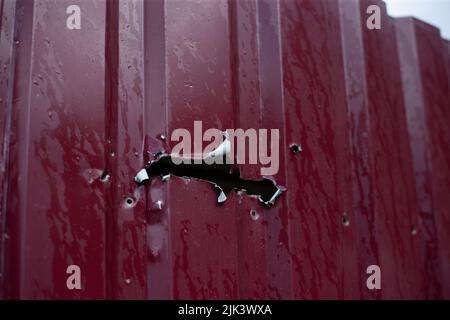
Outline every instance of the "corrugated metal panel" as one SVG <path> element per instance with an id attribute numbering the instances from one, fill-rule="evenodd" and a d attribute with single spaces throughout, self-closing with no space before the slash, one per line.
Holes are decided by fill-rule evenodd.
<path id="1" fill-rule="evenodd" d="M 445 271 L 450 267 L 449 138 L 450 47 L 434 28 L 414 19 L 394 19 L 387 17 L 384 2 L 360 0 L 244 0 L 165 1 L 161 0 L 80 0 L 76 3 L 64 0 L 1 0 L 0 70 L 1 197 L 1 293 L 4 298 L 78 298 L 199 299 L 406 298 L 450 298 L 450 280 Z M 175 144 L 167 138 L 178 127 L 194 132 L 194 120 L 202 120 L 203 129 L 253 128 L 280 129 L 280 169 L 273 179 L 288 189 L 271 209 L 261 206 L 255 198 L 232 192 L 224 205 L 218 206 L 216 192 L 205 182 L 173 176 L 167 183 L 155 178 L 147 187 L 137 187 L 132 178 L 158 151 L 170 151 Z M 66 29 L 66 8 L 75 3 L 81 7 L 82 30 Z M 367 6 L 377 3 L 382 9 L 382 29 L 366 29 Z M 66 268 L 73 263 L 82 269 L 82 290 L 68 290 Z M 375 263 L 382 270 L 382 290 L 368 290 L 366 268 Z M 258 165 L 239 166 L 245 178 L 260 178 Z M 301 144 L 301 154 L 292 154 L 290 144 Z"/>
<path id="2" fill-rule="evenodd" d="M 381 30 L 374 32 L 365 28 L 366 8 L 374 2 L 364 1 L 342 1 L 341 9 L 343 19 L 344 59 L 346 67 L 346 76 L 350 138 L 352 147 L 353 189 L 353 196 L 357 234 L 360 270 L 365 270 L 365 266 L 375 264 L 380 265 L 386 283 L 390 284 L 383 289 L 375 293 L 362 289 L 362 297 L 374 296 L 383 298 L 408 297 L 421 297 L 421 275 L 414 260 L 414 248 L 411 232 L 416 214 L 411 167 L 403 105 L 398 59 L 396 55 L 396 40 L 393 22 L 383 13 L 382 18 L 383 24 Z M 359 283 L 365 284 L 362 278 Z M 406 268 L 411 271 L 403 272 Z"/>
<path id="3" fill-rule="evenodd" d="M 449 247 L 445 244 L 450 242 L 448 230 L 450 202 L 447 195 L 450 181 L 449 170 L 450 159 L 449 138 L 449 84 L 446 72 L 448 55 L 439 34 L 439 30 L 418 20 L 410 19 L 399 19 L 396 26 L 403 36 L 399 42 L 399 53 L 401 58 L 403 80 L 405 84 L 406 112 L 408 120 L 417 190 L 419 197 L 418 205 L 425 239 L 424 258 L 426 262 L 427 273 L 434 276 L 429 280 L 434 281 L 433 289 L 438 291 L 442 289 L 444 294 L 448 297 L 450 280 L 446 271 L 449 267 Z"/>

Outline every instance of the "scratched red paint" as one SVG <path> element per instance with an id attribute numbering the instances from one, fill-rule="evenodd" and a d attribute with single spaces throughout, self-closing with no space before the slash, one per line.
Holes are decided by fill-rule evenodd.
<path id="1" fill-rule="evenodd" d="M 377 0 L 172 0 L 0 0 L 0 160 L 1 169 L 0 236 L 0 298 L 13 299 L 352 299 L 450 298 L 450 197 L 450 45 L 435 28 L 412 18 L 393 19 L 387 16 L 384 2 Z M 174 147 L 169 136 L 174 129 L 186 128 L 192 132 L 194 120 L 203 120 L 203 128 L 280 129 L 280 169 L 274 180 L 287 189 L 272 208 L 262 207 L 255 198 L 232 192 L 224 205 L 217 205 L 217 194 L 210 184 L 186 178 L 156 179 L 146 186 L 137 187 L 132 178 L 157 153 Z M 366 29 L 366 7 L 377 3 L 382 12 L 382 30 Z M 366 289 L 366 268 L 375 263 L 382 270 L 382 290 Z M 66 7 L 76 4 L 81 7 L 82 30 L 66 29 Z M 82 290 L 68 290 L 66 268 L 75 263 L 82 271 Z M 258 180 L 260 166 L 247 164 L 240 167 L 243 176 Z M 290 151 L 291 144 L 302 146 L 299 155 Z"/>

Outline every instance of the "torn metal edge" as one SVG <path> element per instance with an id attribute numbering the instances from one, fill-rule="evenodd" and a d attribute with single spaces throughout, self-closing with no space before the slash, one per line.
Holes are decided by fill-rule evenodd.
<path id="1" fill-rule="evenodd" d="M 138 182 L 136 183 L 141 184 L 146 181 L 150 179 L 148 175 L 147 171 L 144 167 L 144 169 L 141 169 L 134 178 L 135 182 Z"/>
<path id="2" fill-rule="evenodd" d="M 268 201 L 264 201 L 260 195 L 258 198 L 259 202 L 269 207 L 273 206 L 276 200 L 287 188 L 280 186 L 276 184 L 274 177 L 270 176 L 263 176 L 263 178 L 271 181 L 277 189 Z M 195 179 L 201 181 L 208 183 L 213 184 L 215 188 L 219 189 L 219 195 L 217 201 L 218 204 L 222 204 L 227 200 L 227 196 L 219 185 L 215 184 L 210 181 L 202 179 Z M 143 168 L 137 174 L 134 179 L 139 185 L 150 179 L 147 172 L 147 168 Z M 167 156 L 167 153 L 161 152 L 157 154 L 155 159 L 149 162 L 150 164 L 160 160 L 161 157 Z M 167 182 L 171 178 L 171 174 L 167 174 L 161 176 L 162 181 Z M 247 190 L 243 188 L 244 189 L 239 190 L 246 193 Z"/>
<path id="3" fill-rule="evenodd" d="M 258 198 L 258 200 L 262 203 L 267 206 L 272 206 L 274 205 L 277 198 L 282 194 L 283 190 L 277 186 L 277 190 L 268 201 L 264 201 L 260 195 Z"/>

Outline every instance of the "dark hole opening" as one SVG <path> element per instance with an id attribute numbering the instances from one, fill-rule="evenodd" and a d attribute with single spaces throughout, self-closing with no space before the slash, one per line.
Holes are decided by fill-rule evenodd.
<path id="1" fill-rule="evenodd" d="M 108 181 L 110 177 L 110 176 L 107 171 L 103 171 L 102 175 L 100 176 L 100 180 L 103 181 Z"/>
<path id="2" fill-rule="evenodd" d="M 349 226 L 350 222 L 346 214 L 344 214 L 342 218 L 342 224 L 345 226 Z"/>
<path id="3" fill-rule="evenodd" d="M 251 217 L 253 220 L 257 220 L 259 217 L 259 215 L 255 209 L 252 209 L 250 212 Z"/>
<path id="4" fill-rule="evenodd" d="M 300 145 L 296 144 L 292 144 L 290 147 L 290 151 L 291 150 L 293 154 L 297 154 L 301 152 L 302 150 Z"/>
<path id="5" fill-rule="evenodd" d="M 146 169 L 148 175 L 150 179 L 159 176 L 165 176 L 169 174 L 181 177 L 199 179 L 213 184 L 222 192 L 227 195 L 232 191 L 244 191 L 249 195 L 259 196 L 260 201 L 267 205 L 272 205 L 282 191 L 276 186 L 272 180 L 265 178 L 261 180 L 249 180 L 241 178 L 239 170 L 226 163 L 224 158 L 222 164 L 208 164 L 203 161 L 199 164 L 191 163 L 186 163 L 176 164 L 172 161 L 172 157 L 168 155 L 163 155 L 149 165 Z"/>

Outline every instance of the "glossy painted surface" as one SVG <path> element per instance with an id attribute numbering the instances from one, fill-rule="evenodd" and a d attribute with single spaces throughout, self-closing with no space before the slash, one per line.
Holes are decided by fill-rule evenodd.
<path id="1" fill-rule="evenodd" d="M 449 247 L 445 244 L 450 242 L 448 229 L 450 225 L 449 214 L 449 197 L 450 183 L 449 168 L 450 164 L 449 133 L 448 125 L 450 100 L 449 81 L 446 71 L 448 67 L 448 53 L 439 35 L 439 30 L 418 20 L 405 18 L 397 21 L 397 29 L 401 35 L 399 43 L 399 53 L 402 63 L 402 73 L 406 100 L 408 100 L 406 110 L 413 154 L 416 188 L 419 198 L 420 226 L 424 235 L 422 243 L 422 254 L 427 272 L 435 276 L 428 278 L 432 290 L 430 294 L 437 296 L 441 294 L 448 296 L 450 283 L 448 278 L 449 262 Z"/>
<path id="2" fill-rule="evenodd" d="M 433 28 L 415 20 L 388 18 L 383 1 L 349 0 L 166 0 L 0 0 L 0 89 L 1 181 L 0 227 L 2 236 L 0 298 L 75 299 L 331 299 L 450 298 L 448 271 L 450 267 L 450 181 L 449 46 Z M 138 187 L 132 177 L 160 151 L 170 152 L 176 143 L 169 140 L 174 129 L 185 128 L 193 133 L 195 120 L 201 120 L 205 129 L 259 128 L 280 130 L 280 166 L 274 180 L 287 189 L 271 209 L 260 205 L 257 199 L 241 193 L 231 193 L 224 205 L 217 205 L 217 192 L 207 183 L 186 178 L 154 179 L 149 185 Z M 66 29 L 66 7 L 77 3 L 81 9 L 81 30 Z M 66 268 L 73 263 L 81 267 L 82 290 L 68 290 Z M 366 268 L 373 264 L 381 266 L 381 290 L 366 289 Z M 382 30 L 368 30 L 366 8 L 371 4 L 381 6 Z M 244 178 L 260 179 L 259 165 L 239 165 Z M 300 144 L 302 151 L 295 155 L 290 149 L 291 144 Z"/>

